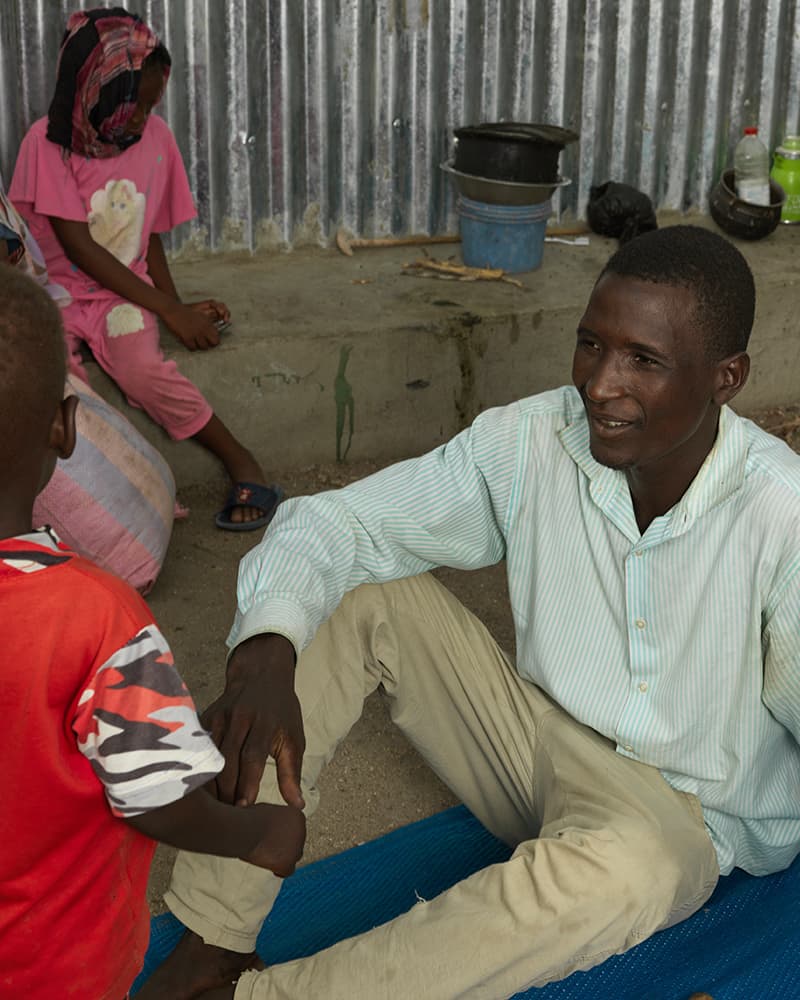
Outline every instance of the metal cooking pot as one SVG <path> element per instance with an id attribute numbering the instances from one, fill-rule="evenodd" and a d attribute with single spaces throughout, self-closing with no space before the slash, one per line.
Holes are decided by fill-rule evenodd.
<path id="1" fill-rule="evenodd" d="M 577 133 L 559 126 L 544 124 L 512 122 L 501 122 L 462 127 L 455 130 L 456 144 L 454 168 L 463 173 L 490 179 L 520 183 L 556 183 L 558 179 L 558 162 L 560 153 L 564 146 L 579 139 Z"/>

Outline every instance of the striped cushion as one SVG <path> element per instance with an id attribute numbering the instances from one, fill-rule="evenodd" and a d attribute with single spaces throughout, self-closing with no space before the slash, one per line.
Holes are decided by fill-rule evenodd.
<path id="1" fill-rule="evenodd" d="M 175 497 L 175 484 L 171 471 L 163 458 L 124 417 L 100 397 L 85 382 L 69 374 L 64 393 L 78 396 L 76 449 L 70 459 L 59 462 L 49 483 L 38 497 L 34 507 L 34 525 L 49 524 L 70 547 L 128 582 L 144 594 L 151 588 L 161 568 L 171 534 Z"/>

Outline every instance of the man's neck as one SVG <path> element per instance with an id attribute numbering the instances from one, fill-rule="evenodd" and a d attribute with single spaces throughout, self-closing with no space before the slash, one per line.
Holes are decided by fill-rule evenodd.
<path id="1" fill-rule="evenodd" d="M 697 433 L 695 446 L 684 454 L 674 456 L 672 461 L 666 461 L 641 469 L 628 469 L 626 474 L 636 519 L 640 531 L 643 535 L 653 520 L 665 514 L 680 501 L 696 477 L 714 445 L 718 429 L 718 411 L 715 419 Z"/>

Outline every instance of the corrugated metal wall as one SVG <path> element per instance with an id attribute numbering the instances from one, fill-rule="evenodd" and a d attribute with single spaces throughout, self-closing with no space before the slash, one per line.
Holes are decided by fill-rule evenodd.
<path id="1" fill-rule="evenodd" d="M 456 226 L 451 185 L 438 166 L 451 152 L 453 126 L 485 120 L 523 120 L 559 123 L 581 132 L 581 142 L 562 153 L 561 171 L 573 181 L 556 204 L 560 211 L 583 215 L 591 185 L 613 177 L 644 189 L 661 208 L 704 207 L 709 187 L 730 158 L 743 124 L 757 124 L 771 148 L 787 133 L 800 131 L 800 0 L 147 0 L 128 3 L 157 29 L 173 54 L 174 68 L 162 110 L 177 135 L 199 206 L 199 224 L 177 238 L 216 248 L 273 246 L 326 240 L 340 223 L 361 234 L 446 231 Z M 8 181 L 22 131 L 47 108 L 65 13 L 81 5 L 67 0 L 0 0 L 0 168 Z"/>

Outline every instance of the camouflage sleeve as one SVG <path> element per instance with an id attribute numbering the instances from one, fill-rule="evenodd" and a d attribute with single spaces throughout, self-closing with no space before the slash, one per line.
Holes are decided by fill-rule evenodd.
<path id="1" fill-rule="evenodd" d="M 72 725 L 80 749 L 90 762 L 95 773 L 104 786 L 113 815 L 124 817 L 136 815 L 176 801 L 217 774 L 223 766 L 223 758 L 199 721 L 192 698 L 176 669 L 166 640 L 154 624 L 143 628 L 98 668 L 81 695 Z"/>

